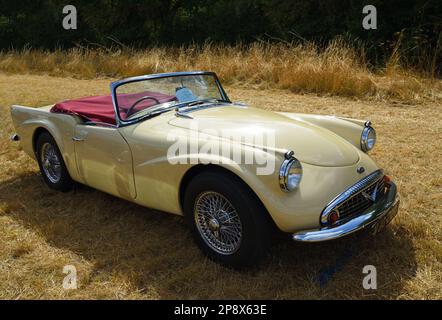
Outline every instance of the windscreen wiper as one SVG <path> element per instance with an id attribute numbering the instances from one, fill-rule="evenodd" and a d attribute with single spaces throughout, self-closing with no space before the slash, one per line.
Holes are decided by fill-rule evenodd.
<path id="1" fill-rule="evenodd" d="M 175 106 L 175 111 L 179 111 L 183 108 L 187 108 L 191 109 L 193 107 L 203 104 L 211 102 L 214 103 L 231 103 L 231 101 L 222 99 L 211 98 L 213 99 L 207 99 L 189 102 L 187 103 L 182 103 Z"/>
<path id="2" fill-rule="evenodd" d="M 164 108 L 160 108 L 156 110 L 154 110 L 136 119 L 142 120 L 146 120 L 154 117 L 166 112 L 173 110 L 173 106 L 169 106 L 171 107 Z"/>
<path id="3" fill-rule="evenodd" d="M 200 100 L 191 102 L 185 105 L 185 106 L 190 107 L 206 103 L 211 102 L 219 102 L 218 99 L 203 99 L 205 100 Z"/>

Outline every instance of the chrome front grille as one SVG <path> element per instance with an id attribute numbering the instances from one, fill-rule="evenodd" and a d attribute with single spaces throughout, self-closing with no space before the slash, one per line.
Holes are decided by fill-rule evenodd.
<path id="1" fill-rule="evenodd" d="M 335 208 L 338 210 L 340 219 L 344 220 L 352 216 L 363 212 L 369 208 L 375 202 L 368 197 L 364 196 L 364 194 L 371 196 L 376 194 L 375 201 L 379 200 L 384 194 L 385 188 L 385 181 L 381 178 L 380 180 L 368 186 L 364 189 L 350 197 Z"/>
<path id="2" fill-rule="evenodd" d="M 325 220 L 332 211 L 338 212 L 340 218 L 335 223 L 336 225 L 362 213 L 385 195 L 386 188 L 386 184 L 384 180 L 384 175 L 382 170 L 378 170 L 359 181 L 355 184 L 339 195 L 328 204 L 321 214 L 321 222 L 324 226 L 330 224 Z"/>

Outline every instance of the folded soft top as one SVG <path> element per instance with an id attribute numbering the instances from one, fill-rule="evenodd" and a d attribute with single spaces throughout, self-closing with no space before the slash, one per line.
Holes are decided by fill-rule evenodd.
<path id="1" fill-rule="evenodd" d="M 105 95 L 103 96 L 94 96 L 71 100 L 67 100 L 56 104 L 51 108 L 51 112 L 56 113 L 65 113 L 79 116 L 94 122 L 101 122 L 115 125 L 116 121 L 114 108 L 111 95 Z M 143 93 L 129 94 L 118 94 L 119 108 L 121 110 L 126 110 L 136 101 L 145 96 L 155 97 L 161 103 L 172 101 L 176 99 L 175 96 L 171 96 L 156 92 L 141 92 Z M 143 103 L 143 109 L 157 104 L 152 100 L 145 100 Z M 121 113 L 120 117 L 125 118 L 125 114 Z"/>

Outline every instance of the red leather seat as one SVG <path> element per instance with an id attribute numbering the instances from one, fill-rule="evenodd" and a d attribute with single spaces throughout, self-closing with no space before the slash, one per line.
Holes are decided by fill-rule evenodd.
<path id="1" fill-rule="evenodd" d="M 116 125 L 116 118 L 112 98 L 109 94 L 105 96 L 94 96 L 71 100 L 64 101 L 56 104 L 49 110 L 54 113 L 63 113 L 76 115 L 94 122 L 101 122 Z M 118 98 L 120 102 L 119 105 L 120 110 L 126 110 L 136 101 L 145 96 L 155 97 L 161 103 L 172 101 L 176 99 L 175 96 L 171 96 L 155 92 L 141 92 L 143 93 L 129 94 L 119 94 Z M 150 107 L 157 104 L 154 100 L 145 100 L 135 108 L 138 110 Z M 120 117 L 125 118 L 125 114 L 121 113 Z"/>

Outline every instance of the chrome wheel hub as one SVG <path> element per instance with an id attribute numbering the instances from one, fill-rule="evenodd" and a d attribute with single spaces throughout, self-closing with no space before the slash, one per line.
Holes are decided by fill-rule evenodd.
<path id="1" fill-rule="evenodd" d="M 217 192 L 209 191 L 201 194 L 197 197 L 194 208 L 194 217 L 197 228 L 204 242 L 216 252 L 224 255 L 228 255 L 232 254 L 238 250 L 240 246 L 242 237 L 242 224 L 236 210 L 227 198 Z"/>
<path id="2" fill-rule="evenodd" d="M 43 171 L 46 176 L 52 183 L 56 183 L 60 181 L 61 177 L 61 163 L 56 151 L 51 143 L 45 143 L 42 147 L 40 157 Z"/>
<path id="3" fill-rule="evenodd" d="M 220 225 L 220 224 L 217 219 L 214 219 L 214 218 L 210 220 L 208 224 L 209 224 L 209 227 L 212 232 L 214 232 L 219 231 Z"/>

